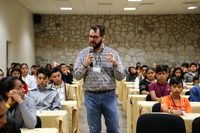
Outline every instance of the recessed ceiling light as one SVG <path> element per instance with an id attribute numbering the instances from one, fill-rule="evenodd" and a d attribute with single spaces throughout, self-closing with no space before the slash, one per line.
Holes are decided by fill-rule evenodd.
<path id="1" fill-rule="evenodd" d="M 72 8 L 70 7 L 60 7 L 61 10 L 72 10 Z"/>
<path id="2" fill-rule="evenodd" d="M 124 10 L 136 10 L 136 8 L 124 8 Z"/>
<path id="3" fill-rule="evenodd" d="M 189 7 L 186 9 L 197 9 L 199 7 Z"/>
<path id="4" fill-rule="evenodd" d="M 129 0 L 127 1 L 136 2 L 141 1 L 143 0 Z"/>

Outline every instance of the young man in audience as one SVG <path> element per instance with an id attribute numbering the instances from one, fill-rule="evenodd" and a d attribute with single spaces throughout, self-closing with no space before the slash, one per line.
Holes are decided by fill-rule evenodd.
<path id="1" fill-rule="evenodd" d="M 11 68 L 14 68 L 15 64 L 14 62 L 12 63 L 11 64 Z"/>
<path id="2" fill-rule="evenodd" d="M 15 63 L 14 68 L 16 68 L 20 69 L 20 65 L 21 67 L 20 63 Z"/>
<path id="3" fill-rule="evenodd" d="M 76 97 L 75 99 L 75 94 L 73 89 L 70 84 L 66 83 L 63 82 L 61 76 L 62 76 L 60 72 L 58 67 L 54 67 L 56 68 L 51 69 L 51 80 L 53 80 L 53 83 L 48 85 L 48 87 L 57 91 L 59 95 L 60 101 L 75 101 Z"/>
<path id="4" fill-rule="evenodd" d="M 193 63 L 190 64 L 190 72 L 186 73 L 184 76 L 184 77 L 187 83 L 188 82 L 193 82 L 193 77 L 198 75 L 197 68 L 197 64 L 193 62 Z"/>
<path id="5" fill-rule="evenodd" d="M 149 91 L 151 96 L 151 100 L 154 101 L 156 101 L 161 102 L 163 97 L 170 94 L 171 91 L 169 89 L 169 83 L 167 81 L 168 74 L 167 72 L 167 68 L 163 65 L 158 65 L 156 69 L 156 76 L 158 80 L 158 82 L 152 83 L 149 85 Z"/>
<path id="6" fill-rule="evenodd" d="M 197 85 L 193 87 L 190 91 L 190 101 L 200 102 L 200 84 L 197 84 Z M 198 75 L 199 83 L 200 81 L 200 73 L 199 71 Z"/>
<path id="7" fill-rule="evenodd" d="M 184 74 L 188 73 L 189 64 L 187 63 L 183 63 L 181 69 L 182 69 Z"/>
<path id="8" fill-rule="evenodd" d="M 193 79 L 193 85 L 195 86 L 199 84 L 199 77 L 198 76 L 194 76 Z"/>
<path id="9" fill-rule="evenodd" d="M 141 68 L 141 63 L 139 62 L 137 62 L 136 66 L 140 66 Z"/>
<path id="10" fill-rule="evenodd" d="M 73 72 L 74 66 L 75 65 L 71 64 L 69 65 L 70 73 L 71 74 L 73 75 Z"/>
<path id="11" fill-rule="evenodd" d="M 170 81 L 170 85 L 169 88 L 172 93 L 171 95 L 168 95 L 163 98 L 161 102 L 161 108 L 162 112 L 164 112 L 176 115 L 184 115 L 184 113 L 192 113 L 192 111 L 190 103 L 188 99 L 180 96 L 181 93 L 183 89 L 183 86 L 182 79 L 177 77 L 173 77 Z"/>
<path id="12" fill-rule="evenodd" d="M 145 78 L 146 74 L 146 70 L 148 66 L 147 65 L 143 65 L 141 68 L 140 72 L 142 73 L 135 79 L 135 82 L 134 89 L 138 89 L 139 87 L 140 82 Z"/>
<path id="13" fill-rule="evenodd" d="M 59 99 L 59 95 L 56 90 L 48 88 L 47 84 L 51 75 L 50 71 L 46 68 L 41 67 L 41 68 L 38 69 L 36 75 L 37 76 L 36 78 L 38 83 L 38 87 L 37 88 L 32 90 L 27 93 L 27 96 L 32 97 L 35 102 L 36 106 L 36 110 L 40 111 L 45 110 L 61 110 L 60 100 Z"/>
<path id="14" fill-rule="evenodd" d="M 37 71 L 40 67 L 40 65 L 35 65 L 34 69 L 34 73 L 33 77 L 34 77 L 37 85 L 38 85 L 37 78 L 36 80 L 37 75 Z"/>

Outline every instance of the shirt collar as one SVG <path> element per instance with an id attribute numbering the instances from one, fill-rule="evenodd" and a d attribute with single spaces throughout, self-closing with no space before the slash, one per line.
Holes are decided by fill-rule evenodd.
<path id="1" fill-rule="evenodd" d="M 102 51 L 106 48 L 105 47 L 104 43 L 102 43 L 102 47 L 98 52 L 94 51 L 94 53 L 99 53 L 97 54 L 104 52 Z"/>
<path id="2" fill-rule="evenodd" d="M 54 83 L 53 84 L 52 88 L 62 88 L 63 86 L 63 81 L 61 81 L 61 85 L 57 87 L 56 87 Z"/>

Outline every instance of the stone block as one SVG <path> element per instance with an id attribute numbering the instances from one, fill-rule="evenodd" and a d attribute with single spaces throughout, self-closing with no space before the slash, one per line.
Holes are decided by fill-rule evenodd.
<path id="1" fill-rule="evenodd" d="M 130 55 L 126 55 L 124 60 L 127 62 L 130 62 L 131 60 L 131 56 Z"/>
<path id="2" fill-rule="evenodd" d="M 125 52 L 126 50 L 126 48 L 124 47 L 118 47 L 118 52 Z"/>
<path id="3" fill-rule="evenodd" d="M 154 48 L 151 46 L 146 46 L 145 49 L 145 51 L 154 51 Z"/>
<path id="4" fill-rule="evenodd" d="M 54 40 L 52 39 L 50 40 L 44 40 L 43 43 L 45 45 L 53 45 L 54 44 Z"/>
<path id="5" fill-rule="evenodd" d="M 130 41 L 131 40 L 134 38 L 134 33 L 132 31 L 130 32 L 126 35 L 126 39 Z"/>
<path id="6" fill-rule="evenodd" d="M 194 32 L 190 32 L 186 33 L 186 35 L 189 39 L 194 40 L 198 40 L 200 35 Z"/>
<path id="7" fill-rule="evenodd" d="M 196 48 L 192 45 L 186 45 L 186 50 L 189 51 L 194 51 L 195 49 Z"/>

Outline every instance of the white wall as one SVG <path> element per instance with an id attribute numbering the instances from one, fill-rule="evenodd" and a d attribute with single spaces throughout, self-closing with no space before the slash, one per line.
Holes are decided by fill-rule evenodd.
<path id="1" fill-rule="evenodd" d="M 32 13 L 22 5 L 16 0 L 0 0 L 0 69 L 2 69 L 5 74 L 6 70 L 6 41 L 11 41 L 10 47 L 12 52 L 9 53 L 9 66 L 7 67 L 10 67 L 10 63 L 12 62 L 27 63 L 31 68 L 31 65 L 35 64 L 35 56 L 34 35 L 34 29 Z"/>

